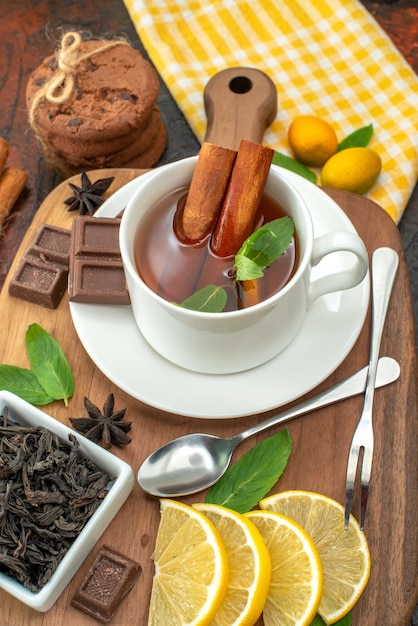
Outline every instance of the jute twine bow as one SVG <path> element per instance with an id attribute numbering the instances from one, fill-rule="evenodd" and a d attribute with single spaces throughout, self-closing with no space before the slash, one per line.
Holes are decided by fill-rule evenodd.
<path id="1" fill-rule="evenodd" d="M 52 104 L 58 105 L 67 101 L 73 92 L 77 70 L 81 62 L 97 54 L 119 45 L 129 45 L 127 41 L 120 40 L 106 41 L 100 46 L 84 54 L 80 54 L 80 47 L 82 39 L 79 33 L 71 31 L 67 33 L 62 37 L 60 47 L 57 53 L 57 70 L 50 80 L 45 83 L 37 92 L 33 100 L 29 113 L 29 121 L 31 126 L 37 134 L 43 146 L 46 157 L 61 169 L 65 171 L 65 165 L 62 164 L 50 145 L 45 140 L 40 138 L 36 121 L 36 112 L 41 101 L 45 99 Z"/>

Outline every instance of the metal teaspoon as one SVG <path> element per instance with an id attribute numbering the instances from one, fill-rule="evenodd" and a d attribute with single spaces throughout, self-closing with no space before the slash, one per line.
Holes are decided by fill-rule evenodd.
<path id="1" fill-rule="evenodd" d="M 211 486 L 222 476 L 229 466 L 232 454 L 236 447 L 246 439 L 256 434 L 309 412 L 364 392 L 368 370 L 368 366 L 330 388 L 232 437 L 223 438 L 208 434 L 193 433 L 173 440 L 155 451 L 143 462 L 138 471 L 138 483 L 149 494 L 161 497 L 174 497 L 192 494 Z M 400 369 L 398 362 L 389 357 L 381 357 L 379 361 L 377 375 L 376 387 L 384 386 L 394 381 L 399 377 Z"/>

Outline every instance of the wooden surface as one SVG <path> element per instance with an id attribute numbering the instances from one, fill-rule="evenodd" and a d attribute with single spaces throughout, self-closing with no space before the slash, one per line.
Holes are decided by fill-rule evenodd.
<path id="1" fill-rule="evenodd" d="M 372 555 L 372 569 L 370 581 L 362 598 L 354 610 L 353 626 L 405 626 L 411 618 L 417 597 L 416 530 L 417 421 L 416 356 L 412 348 L 414 337 L 409 286 L 404 254 L 398 231 L 384 211 L 371 202 L 344 192 L 331 192 L 354 223 L 370 252 L 382 245 L 394 246 L 400 256 L 400 267 L 396 278 L 380 353 L 399 359 L 402 374 L 397 382 L 376 392 L 374 413 L 375 427 L 375 448 L 366 531 Z M 98 370 L 84 351 L 73 327 L 66 295 L 57 310 L 51 311 L 8 296 L 7 281 L 0 298 L 3 339 L 0 354 L 0 362 L 27 367 L 23 336 L 29 324 L 35 322 L 43 326 L 59 340 L 74 372 L 76 383 L 75 393 L 67 409 L 60 401 L 45 407 L 49 414 L 69 425 L 69 417 L 84 415 L 83 398 L 85 394 L 100 407 L 111 390 L 115 395 L 115 409 L 127 407 L 126 419 L 133 421 L 132 443 L 122 450 L 113 447 L 112 451 L 132 465 L 135 472 L 145 457 L 158 446 L 175 437 L 197 430 L 222 435 L 231 435 L 271 414 L 231 420 L 198 420 L 163 413 L 131 398 L 115 386 Z M 4 592 L 0 592 L 0 625 L 5 626 L 86 626 L 98 623 L 70 606 L 70 601 L 98 548 L 105 542 L 141 563 L 143 572 L 136 586 L 120 607 L 113 623 L 125 626 L 145 626 L 153 571 L 151 556 L 159 519 L 158 499 L 146 496 L 136 483 L 134 490 L 92 552 L 52 609 L 43 615 L 33 611 Z M 276 489 L 300 488 L 322 492 L 343 502 L 347 453 L 362 404 L 361 396 L 288 423 L 293 442 L 291 459 Z M 74 213 L 69 213 L 63 203 L 69 192 L 68 182 L 63 182 L 44 201 L 26 235 L 10 272 L 10 277 L 41 224 L 48 223 L 70 228 Z M 320 388 L 325 388 L 364 366 L 368 360 L 370 329 L 370 314 L 355 346 L 343 364 Z M 117 177 L 106 195 L 141 172 L 124 170 L 112 171 Z M 238 447 L 234 460 L 255 443 L 254 439 Z M 184 499 L 188 502 L 203 500 L 204 493 Z M 93 179 L 104 176 L 104 170 L 94 173 Z"/>

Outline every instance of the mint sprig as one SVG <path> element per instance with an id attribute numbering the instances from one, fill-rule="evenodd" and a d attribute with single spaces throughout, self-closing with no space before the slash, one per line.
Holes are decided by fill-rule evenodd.
<path id="1" fill-rule="evenodd" d="M 68 399 L 74 394 L 74 380 L 72 372 L 67 360 L 61 348 L 55 339 L 45 330 L 37 324 L 33 324 L 28 327 L 25 337 L 25 344 L 31 369 L 5 364 L 0 365 L 0 388 L 11 392 L 34 405 L 43 406 L 57 400 L 64 400 L 65 405 L 68 406 Z"/>
<path id="2" fill-rule="evenodd" d="M 33 372 L 41 385 L 45 390 L 53 399 L 58 400 L 63 399 L 66 406 L 68 405 L 68 399 L 74 394 L 74 379 L 68 362 L 60 346 L 54 338 L 45 330 L 37 324 L 33 324 L 28 327 L 25 338 L 26 348 L 30 364 Z"/>
<path id="3" fill-rule="evenodd" d="M 208 491 L 205 502 L 222 505 L 241 513 L 247 512 L 257 505 L 259 501 L 265 497 L 270 490 L 277 482 L 286 467 L 292 446 L 289 430 L 285 429 L 258 443 L 231 466 L 213 487 Z"/>
<path id="4" fill-rule="evenodd" d="M 20 397 L 31 404 L 39 406 L 43 406 L 53 401 L 52 397 L 48 395 L 34 374 L 32 370 L 19 367 L 12 365 L 0 364 L 0 389 L 6 390 Z"/>
<path id="5" fill-rule="evenodd" d="M 261 273 L 259 277 L 263 276 L 263 270 L 283 255 L 291 242 L 294 232 L 294 224 L 293 219 L 287 216 L 279 218 L 265 224 L 246 239 L 235 257 L 235 263 L 236 277 L 238 281 L 251 280 L 257 277 L 252 275 L 253 269 L 241 261 L 243 257 L 253 262 Z"/>
<path id="6" fill-rule="evenodd" d="M 291 217 L 285 216 L 271 221 L 265 224 L 246 239 L 234 259 L 233 273 L 237 281 L 255 280 L 262 277 L 266 268 L 283 255 L 291 242 L 294 232 L 294 223 Z M 227 300 L 227 294 L 224 287 L 210 284 L 197 291 L 181 302 L 180 306 L 197 311 L 210 312 L 221 312 L 225 307 Z"/>

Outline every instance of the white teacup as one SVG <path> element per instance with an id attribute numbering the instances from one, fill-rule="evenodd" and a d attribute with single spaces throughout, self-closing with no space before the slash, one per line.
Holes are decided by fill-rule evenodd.
<path id="1" fill-rule="evenodd" d="M 218 313 L 207 313 L 195 311 L 174 305 L 153 292 L 139 276 L 134 259 L 134 242 L 143 219 L 166 194 L 190 184 L 197 158 L 192 157 L 160 167 L 144 182 L 128 202 L 121 221 L 120 234 L 120 248 L 134 316 L 139 329 L 149 344 L 161 355 L 177 365 L 194 371 L 215 374 L 235 373 L 255 367 L 277 356 L 293 339 L 302 325 L 307 308 L 318 298 L 325 294 L 355 287 L 365 278 L 368 268 L 368 256 L 364 244 L 357 234 L 347 231 L 329 233 L 315 238 L 310 212 L 298 190 L 281 175 L 279 168 L 271 167 L 265 190 L 293 219 L 299 243 L 299 257 L 297 269 L 287 284 L 278 292 L 266 300 L 243 310 Z M 345 251 L 352 253 L 354 263 L 348 268 L 311 280 L 311 269 L 328 254 Z"/>

